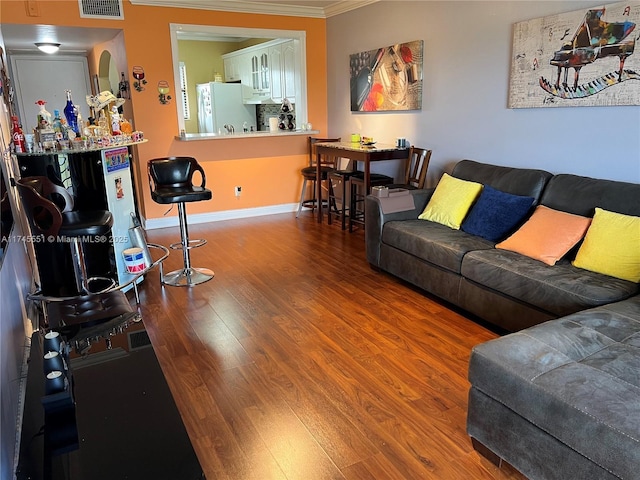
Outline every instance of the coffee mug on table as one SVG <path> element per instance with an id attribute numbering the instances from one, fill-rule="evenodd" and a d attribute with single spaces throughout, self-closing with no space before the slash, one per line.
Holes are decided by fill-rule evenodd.
<path id="1" fill-rule="evenodd" d="M 361 139 L 360 134 L 354 133 L 355 134 L 351 134 L 351 142 L 354 143 L 360 143 Z"/>

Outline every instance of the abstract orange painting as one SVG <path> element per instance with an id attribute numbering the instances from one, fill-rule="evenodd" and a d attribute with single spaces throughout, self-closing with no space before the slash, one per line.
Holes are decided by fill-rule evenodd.
<path id="1" fill-rule="evenodd" d="M 419 40 L 361 52 L 350 55 L 350 78 L 351 112 L 369 112 L 403 110 L 420 110 L 422 106 L 422 95 L 423 41 Z"/>

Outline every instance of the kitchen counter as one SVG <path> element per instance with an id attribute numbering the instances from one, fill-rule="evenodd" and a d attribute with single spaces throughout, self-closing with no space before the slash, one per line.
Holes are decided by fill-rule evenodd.
<path id="1" fill-rule="evenodd" d="M 238 132 L 230 134 L 202 133 L 193 134 L 189 133 L 183 136 L 176 135 L 174 138 L 179 141 L 189 141 L 212 140 L 225 140 L 241 138 L 253 138 L 276 137 L 304 135 L 314 135 L 321 132 L 318 130 L 304 130 L 298 129 L 296 130 L 280 130 L 276 132 L 266 131 L 242 132 Z"/>

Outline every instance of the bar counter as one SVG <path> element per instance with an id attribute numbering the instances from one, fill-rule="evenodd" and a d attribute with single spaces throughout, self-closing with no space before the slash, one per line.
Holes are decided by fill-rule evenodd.
<path id="1" fill-rule="evenodd" d="M 128 231 L 132 226 L 132 215 L 138 215 L 131 162 L 133 157 L 132 147 L 148 140 L 141 141 L 105 146 L 97 146 L 85 149 L 74 149 L 16 154 L 19 177 L 44 176 L 68 190 L 74 200 L 74 211 L 107 210 L 112 213 L 113 221 L 110 241 L 103 244 L 96 243 L 84 245 L 90 275 L 111 277 L 119 284 L 125 284 L 131 277 L 125 266 L 122 251 L 132 246 Z M 68 243 L 56 241 L 34 243 L 42 294 L 54 296 L 65 296 L 77 293 L 73 276 L 73 265 Z"/>

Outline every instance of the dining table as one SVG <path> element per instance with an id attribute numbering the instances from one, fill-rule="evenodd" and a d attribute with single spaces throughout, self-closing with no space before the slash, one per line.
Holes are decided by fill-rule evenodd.
<path id="1" fill-rule="evenodd" d="M 354 169 L 360 161 L 363 165 L 365 194 L 370 193 L 370 168 L 371 162 L 389 160 L 404 160 L 408 159 L 409 151 L 407 147 L 398 147 L 392 144 L 382 144 L 378 143 L 367 145 L 369 144 L 345 142 L 318 142 L 314 144 L 316 159 L 316 185 L 317 205 L 322 206 L 321 157 L 324 155 L 349 159 L 355 162 Z M 323 209 L 318 207 L 317 220 L 320 224 L 323 219 Z"/>

